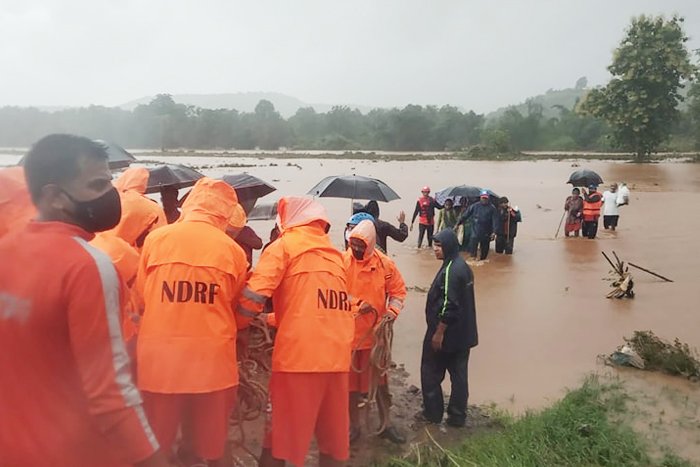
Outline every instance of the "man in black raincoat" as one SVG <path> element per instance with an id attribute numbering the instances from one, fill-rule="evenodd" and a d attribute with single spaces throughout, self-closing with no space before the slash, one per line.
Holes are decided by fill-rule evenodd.
<path id="1" fill-rule="evenodd" d="M 477 255 L 477 250 L 480 250 L 480 260 L 485 260 L 489 254 L 490 243 L 495 237 L 495 231 L 497 230 L 499 220 L 497 210 L 491 203 L 488 191 L 482 191 L 480 195 L 480 201 L 471 205 L 461 216 L 456 226 L 463 224 L 469 219 L 473 219 L 469 250 L 470 255 L 476 259 Z"/>
<path id="2" fill-rule="evenodd" d="M 441 423 L 445 409 L 441 385 L 447 370 L 451 380 L 451 394 L 447 409 L 447 425 L 460 427 L 465 425 L 468 394 L 468 373 L 467 368 L 470 350 L 478 344 L 474 289 L 474 277 L 470 268 L 459 254 L 459 245 L 455 232 L 446 228 L 434 238 L 434 248 L 437 259 L 443 260 L 442 267 L 435 278 L 427 296 L 426 311 L 427 331 L 424 339 L 421 366 L 421 380 L 424 408 L 423 417 L 432 423 Z"/>

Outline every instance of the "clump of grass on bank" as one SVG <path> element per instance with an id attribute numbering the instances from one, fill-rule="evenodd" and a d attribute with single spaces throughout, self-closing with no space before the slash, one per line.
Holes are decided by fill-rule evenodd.
<path id="1" fill-rule="evenodd" d="M 644 361 L 645 369 L 650 370 L 658 370 L 673 375 L 680 375 L 689 378 L 696 377 L 700 377 L 700 362 L 697 358 L 696 353 L 690 348 L 688 344 L 680 342 L 676 337 L 673 343 L 669 343 L 659 338 L 651 331 L 635 331 L 633 337 L 625 340 L 630 346 Z"/>
<path id="2" fill-rule="evenodd" d="M 505 419 L 503 430 L 469 436 L 459 445 L 446 449 L 435 442 L 422 447 L 409 458 L 394 459 L 386 465 L 393 466 L 482 466 L 514 467 L 579 466 L 662 466 L 667 467 L 686 466 L 690 464 L 670 454 L 657 461 L 650 457 L 643 439 L 628 426 L 615 421 L 615 415 L 625 411 L 627 396 L 619 385 L 604 385 L 592 376 L 579 388 L 571 391 L 560 401 L 543 411 L 529 413 L 518 419 Z"/>

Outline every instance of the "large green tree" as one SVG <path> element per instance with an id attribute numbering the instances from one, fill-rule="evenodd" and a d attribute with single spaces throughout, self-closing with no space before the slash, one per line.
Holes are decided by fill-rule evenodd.
<path id="1" fill-rule="evenodd" d="M 674 124 L 679 117 L 678 103 L 682 100 L 679 90 L 683 82 L 694 78 L 696 71 L 686 46 L 688 39 L 683 30 L 683 18 L 675 16 L 668 20 L 663 17 L 640 16 L 634 19 L 619 47 L 615 50 L 612 63 L 608 68 L 613 77 L 605 87 L 593 90 L 582 101 L 580 109 L 605 120 L 611 125 L 613 141 L 618 147 L 634 152 L 639 160 L 658 150 L 659 145 L 668 139 Z"/>

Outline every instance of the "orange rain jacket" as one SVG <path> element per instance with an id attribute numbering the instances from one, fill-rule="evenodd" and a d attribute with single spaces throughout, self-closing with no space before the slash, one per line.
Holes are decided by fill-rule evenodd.
<path id="1" fill-rule="evenodd" d="M 123 318 L 123 331 L 125 340 L 130 340 L 137 332 L 137 326 L 143 305 L 143 299 L 133 286 L 138 270 L 140 255 L 140 250 L 137 244 L 137 239 L 147 232 L 151 231 L 161 224 L 164 217 L 162 210 L 156 203 L 134 191 L 121 192 L 122 212 L 122 217 L 119 224 L 111 230 L 97 234 L 91 244 L 106 253 L 112 260 L 118 273 L 129 287 L 129 300 L 125 307 L 125 314 Z"/>
<path id="2" fill-rule="evenodd" d="M 286 197 L 279 200 L 277 221 L 281 231 L 280 237 L 264 251 L 243 293 L 238 311 L 245 317 L 250 317 L 262 312 L 266 300 L 271 296 L 278 330 L 273 355 L 272 370 L 279 372 L 347 372 L 350 368 L 351 347 L 354 331 L 354 319 L 352 314 L 351 299 L 348 293 L 342 255 L 332 244 L 326 232 L 329 224 L 324 208 L 317 202 L 308 198 Z"/>
<path id="3" fill-rule="evenodd" d="M 121 176 L 114 181 L 115 188 L 121 193 L 129 191 L 134 191 L 142 195 L 144 194 L 147 188 L 149 177 L 150 175 L 147 169 L 143 167 L 130 167 L 121 174 Z"/>
<path id="4" fill-rule="evenodd" d="M 133 197 L 137 194 L 142 198 L 154 204 L 158 214 L 158 219 L 154 227 L 161 227 L 169 224 L 163 208 L 158 203 L 144 195 L 147 188 L 150 175 L 149 171 L 143 167 L 129 167 L 113 183 L 119 192 L 123 205 L 127 202 L 126 198 L 128 198 L 129 194 Z"/>
<path id="5" fill-rule="evenodd" d="M 42 466 L 109 467 L 140 462 L 153 454 L 158 446 L 144 413 L 139 392 L 132 381 L 129 361 L 121 335 L 119 317 L 125 290 L 109 258 L 87 243 L 93 236 L 79 227 L 59 222 L 31 222 L 20 234 L 0 239 L 0 376 L 0 466 Z"/>
<path id="6" fill-rule="evenodd" d="M 353 343 L 353 349 L 363 350 L 372 348 L 374 343 L 373 328 L 386 314 L 390 312 L 397 316 L 403 308 L 407 293 L 404 280 L 394 262 L 388 257 L 376 249 L 376 230 L 373 222 L 366 220 L 359 223 L 351 232 L 349 238 L 356 238 L 362 240 L 367 246 L 363 260 L 356 260 L 350 247 L 344 252 L 344 258 L 349 292 L 355 298 L 368 303 L 378 312 L 375 318 L 374 313 L 359 314 L 355 320 L 355 337 Z"/>
<path id="7" fill-rule="evenodd" d="M 36 216 L 36 209 L 32 203 L 30 194 L 28 190 L 23 167 L 17 167 L 0 169 L 0 238 L 12 232 L 20 230 L 26 226 L 32 218 Z"/>
<path id="8" fill-rule="evenodd" d="M 234 212 L 237 201 L 235 190 L 224 182 L 204 177 L 196 183 L 182 209 L 182 216 L 178 222 L 156 230 L 146 238 L 137 278 L 137 286 L 145 299 L 145 310 L 140 327 L 137 346 L 138 384 L 142 390 L 159 393 L 208 393 L 238 385 L 238 374 L 235 342 L 237 333 L 234 308 L 240 290 L 245 283 L 247 267 L 245 255 L 241 248 L 224 232 Z"/>

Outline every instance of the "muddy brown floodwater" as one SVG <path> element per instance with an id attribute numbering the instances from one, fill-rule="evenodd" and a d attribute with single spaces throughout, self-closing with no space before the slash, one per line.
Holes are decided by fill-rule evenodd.
<path id="1" fill-rule="evenodd" d="M 245 170 L 274 184 L 279 190 L 259 202 L 272 202 L 279 196 L 304 194 L 318 181 L 327 175 L 354 174 L 380 178 L 390 185 L 403 199 L 380 204 L 381 218 L 393 222 L 401 209 L 410 217 L 421 187 L 428 184 L 434 192 L 449 185 L 468 184 L 487 187 L 508 198 L 524 213 L 512 257 L 491 254 L 484 265 L 474 266 L 480 343 L 470 359 L 470 403 L 481 404 L 492 402 L 515 412 L 540 407 L 560 397 L 564 388 L 576 386 L 587 372 L 597 370 L 596 355 L 610 352 L 635 330 L 649 329 L 668 339 L 678 338 L 694 347 L 700 347 L 700 289 L 698 269 L 700 262 L 700 165 L 678 162 L 635 164 L 616 162 L 575 162 L 598 172 L 606 182 L 625 181 L 631 189 L 631 204 L 621 209 L 619 230 L 614 233 L 601 231 L 598 240 L 554 238 L 571 186 L 564 184 L 575 167 L 572 161 L 496 162 L 447 161 L 375 162 L 368 160 L 281 160 L 250 158 L 176 157 L 163 160 L 202 166 L 237 162 L 255 167 L 204 169 L 206 174 L 214 176 Z M 410 383 L 419 385 L 421 343 L 425 329 L 424 314 L 425 294 L 418 291 L 427 289 L 440 265 L 430 249 L 416 250 L 417 227 L 403 244 L 389 240 L 389 250 L 412 291 L 395 329 L 394 360 L 406 365 Z M 676 281 L 668 284 L 640 271 L 634 271 L 636 296 L 635 300 L 606 300 L 609 284 L 605 281 L 609 268 L 600 251 L 616 251 L 620 257 L 656 271 Z M 322 198 L 333 223 L 330 234 L 339 248 L 342 244 L 342 230 L 350 211 L 350 200 Z M 250 224 L 265 238 L 273 223 L 256 221 Z"/>
<path id="2" fill-rule="evenodd" d="M 327 175 L 356 174 L 383 179 L 403 198 L 380 206 L 382 219 L 394 221 L 400 210 L 405 210 L 410 219 L 421 186 L 430 185 L 434 192 L 449 185 L 466 184 L 487 187 L 508 198 L 524 213 L 512 257 L 491 254 L 485 264 L 474 266 L 480 343 L 470 356 L 470 404 L 494 403 L 515 412 L 541 407 L 561 397 L 564 388 L 578 385 L 585 374 L 600 369 L 595 356 L 613 351 L 632 331 L 649 329 L 665 339 L 676 338 L 700 348 L 700 287 L 698 270 L 700 254 L 700 165 L 677 162 L 645 164 L 576 161 L 580 166 L 596 170 L 606 182 L 626 181 L 631 189 L 631 204 L 622 208 L 618 232 L 601 232 L 597 240 L 554 238 L 570 188 L 565 182 L 574 168 L 573 161 L 495 162 L 442 161 L 388 162 L 298 159 L 294 160 L 205 156 L 166 158 L 161 160 L 198 166 L 236 163 L 254 165 L 246 168 L 209 168 L 202 171 L 211 176 L 247 171 L 275 185 L 279 190 L 260 201 L 272 203 L 278 196 L 303 194 Z M 425 329 L 424 314 L 425 293 L 440 265 L 430 249 L 416 250 L 417 228 L 402 245 L 389 239 L 389 253 L 396 261 L 410 289 L 406 307 L 395 326 L 394 360 L 405 365 L 409 384 L 419 385 L 421 343 Z M 668 284 L 640 271 L 633 271 L 637 296 L 632 300 L 606 300 L 609 284 L 605 281 L 609 268 L 600 251 L 616 251 L 620 257 L 658 272 L 676 281 Z M 342 230 L 350 211 L 350 200 L 322 198 L 333 224 L 330 234 L 337 245 L 342 246 Z M 698 397 L 697 385 L 661 377 L 651 381 L 665 381 L 688 396 Z M 250 224 L 265 239 L 273 223 L 256 221 Z"/>

